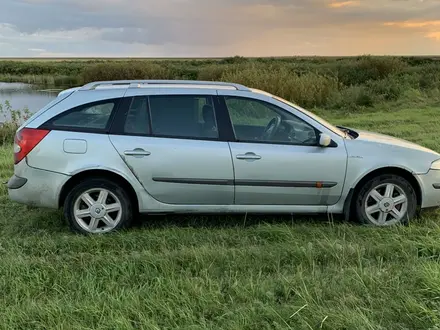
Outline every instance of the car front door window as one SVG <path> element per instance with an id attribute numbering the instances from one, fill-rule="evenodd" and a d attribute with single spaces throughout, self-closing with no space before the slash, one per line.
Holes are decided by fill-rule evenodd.
<path id="1" fill-rule="evenodd" d="M 309 124 L 294 115 L 276 107 L 276 106 L 260 100 L 231 96 L 226 96 L 225 100 L 229 113 L 237 140 L 244 142 L 278 143 L 287 144 L 312 146 L 317 145 L 318 137 L 316 130 Z"/>

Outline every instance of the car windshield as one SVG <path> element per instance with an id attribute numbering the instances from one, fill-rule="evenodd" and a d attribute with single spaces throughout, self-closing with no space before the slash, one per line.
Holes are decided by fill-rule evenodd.
<path id="1" fill-rule="evenodd" d="M 300 111 L 311 118 L 318 122 L 332 131 L 342 137 L 346 136 L 345 132 L 318 116 L 303 108 L 284 99 L 277 96 L 271 96 L 275 99 L 283 103 Z"/>

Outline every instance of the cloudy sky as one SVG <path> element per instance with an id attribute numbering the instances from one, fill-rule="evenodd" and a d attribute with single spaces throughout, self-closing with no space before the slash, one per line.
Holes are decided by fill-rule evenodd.
<path id="1" fill-rule="evenodd" d="M 0 0 L 0 57 L 55 56 L 118 56 L 137 56 L 148 57 L 177 56 L 276 56 L 307 55 L 412 54 L 440 54 L 440 0 L 127 0 Z"/>

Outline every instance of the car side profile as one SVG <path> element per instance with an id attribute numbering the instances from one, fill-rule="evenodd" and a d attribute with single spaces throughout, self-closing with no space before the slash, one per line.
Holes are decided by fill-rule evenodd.
<path id="1" fill-rule="evenodd" d="M 345 214 L 346 218 L 357 219 L 362 223 L 383 226 L 407 223 L 421 209 L 440 206 L 440 154 L 418 145 L 389 136 L 335 126 L 306 110 L 272 94 L 237 84 L 221 82 L 142 80 L 95 82 L 60 92 L 58 97 L 31 117 L 17 130 L 14 147 L 14 174 L 7 183 L 9 196 L 13 201 L 39 207 L 62 208 L 72 230 L 82 233 L 107 233 L 129 226 L 136 214 L 173 213 L 322 213 Z"/>

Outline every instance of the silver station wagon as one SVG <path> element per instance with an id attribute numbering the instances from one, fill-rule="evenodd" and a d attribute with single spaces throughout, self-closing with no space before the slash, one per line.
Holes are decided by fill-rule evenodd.
<path id="1" fill-rule="evenodd" d="M 388 136 L 334 126 L 303 108 L 268 93 L 236 84 L 222 82 L 142 80 L 96 82 L 61 92 L 56 99 L 35 114 L 18 129 L 15 139 L 14 152 L 15 163 L 14 174 L 7 183 L 10 198 L 17 202 L 40 207 L 62 208 L 72 230 L 82 233 L 106 233 L 128 226 L 137 214 L 172 213 L 264 213 L 314 214 L 321 213 L 344 214 L 347 219 L 358 219 L 361 223 L 382 226 L 407 223 L 422 209 L 440 206 L 440 154 L 412 143 Z"/>

